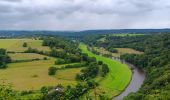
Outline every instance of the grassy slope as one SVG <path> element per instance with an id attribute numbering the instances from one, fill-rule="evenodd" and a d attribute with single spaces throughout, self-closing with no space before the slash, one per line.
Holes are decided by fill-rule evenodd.
<path id="1" fill-rule="evenodd" d="M 20 40 L 12 39 L 0 39 L 0 48 L 6 48 L 4 49 L 8 48 L 18 42 Z"/>
<path id="2" fill-rule="evenodd" d="M 41 54 L 29 53 L 9 53 L 8 55 L 10 56 L 12 60 L 24 60 L 37 59 L 43 59 L 45 57 L 49 58 L 47 57 L 49 56 L 39 55 Z"/>
<path id="3" fill-rule="evenodd" d="M 102 54 L 112 54 L 113 57 L 120 57 L 120 55 L 128 53 L 129 54 L 143 54 L 143 52 L 137 51 L 133 49 L 129 48 L 114 48 L 118 50 L 118 53 L 112 53 L 108 51 L 102 47 L 99 48 L 95 47 L 94 48 L 94 49 Z"/>
<path id="4" fill-rule="evenodd" d="M 28 49 L 28 48 L 29 47 L 34 48 L 37 48 L 39 50 L 48 51 L 51 49 L 49 47 L 43 46 L 42 45 L 42 40 L 38 40 L 28 39 L 0 39 L 0 48 L 4 48 L 8 50 L 6 51 L 24 52 L 22 51 L 24 51 Z M 28 45 L 28 47 L 26 47 L 24 47 L 22 46 L 25 41 Z"/>
<path id="5" fill-rule="evenodd" d="M 126 87 L 129 83 L 131 79 L 132 74 L 130 68 L 129 70 L 128 66 L 117 61 L 113 61 L 112 59 L 96 55 L 87 50 L 87 49 L 86 45 L 82 44 L 80 44 L 80 48 L 82 49 L 82 52 L 86 53 L 91 57 L 97 57 L 95 58 L 99 61 L 102 61 L 107 64 L 108 64 L 110 71 L 108 75 L 101 81 L 100 81 L 99 85 L 101 85 L 97 88 L 102 89 L 102 91 L 106 92 L 107 96 L 111 98 L 113 96 L 115 96 L 122 92 Z"/>

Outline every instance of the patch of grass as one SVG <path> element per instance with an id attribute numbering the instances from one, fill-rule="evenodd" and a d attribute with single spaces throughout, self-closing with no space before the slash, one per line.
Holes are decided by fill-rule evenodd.
<path id="1" fill-rule="evenodd" d="M 55 77 L 58 79 L 66 80 L 70 81 L 68 80 L 72 81 L 74 79 L 75 79 L 77 73 L 79 73 L 82 68 L 69 68 L 71 69 L 67 69 L 57 70 Z"/>
<path id="2" fill-rule="evenodd" d="M 129 70 L 128 66 L 117 61 L 112 60 L 112 59 L 101 56 L 96 55 L 89 51 L 87 49 L 86 45 L 82 44 L 79 45 L 81 46 L 79 46 L 83 53 L 87 53 L 90 57 L 96 57 L 97 61 L 103 61 L 103 63 L 107 64 L 110 70 L 110 71 L 106 77 L 104 79 L 100 80 L 99 85 L 99 89 L 106 93 L 106 95 L 110 98 L 119 94 L 124 90 L 129 83 L 131 79 L 132 73 L 130 69 Z"/>
<path id="3" fill-rule="evenodd" d="M 17 39 L 0 39 L 0 48 L 5 48 L 6 49 L 16 44 L 19 40 Z"/>
<path id="4" fill-rule="evenodd" d="M 120 57 L 120 55 L 128 53 L 129 54 L 143 54 L 143 52 L 137 51 L 133 49 L 129 48 L 114 48 L 118 50 L 118 53 L 112 53 L 108 51 L 102 47 L 94 47 L 94 51 L 95 49 L 98 53 L 99 52 L 104 55 L 105 54 L 110 54 L 114 57 Z"/>
<path id="5" fill-rule="evenodd" d="M 37 59 L 44 59 L 44 57 L 48 57 L 47 58 L 49 57 L 43 55 L 32 53 L 9 53 L 8 55 L 10 56 L 12 60 L 24 60 Z"/>
<path id="6" fill-rule="evenodd" d="M 41 51 L 41 50 L 44 51 L 50 51 L 50 48 L 46 46 L 42 46 L 42 42 L 44 41 L 40 40 L 26 39 L 0 39 L 0 48 L 4 48 L 8 50 L 7 51 L 22 52 L 28 49 L 28 47 L 35 48 Z M 24 42 L 25 43 L 27 43 L 27 47 L 23 47 Z"/>
<path id="7" fill-rule="evenodd" d="M 132 54 L 142 54 L 144 53 L 130 48 L 114 48 L 118 50 L 119 55 L 127 53 Z"/>

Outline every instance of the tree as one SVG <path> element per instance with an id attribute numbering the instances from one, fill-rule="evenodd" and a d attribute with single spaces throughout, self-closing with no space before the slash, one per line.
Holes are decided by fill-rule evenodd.
<path id="1" fill-rule="evenodd" d="M 108 65 L 104 64 L 102 66 L 102 76 L 105 76 L 109 71 Z"/>
<path id="2" fill-rule="evenodd" d="M 6 50 L 5 49 L 1 49 L 0 47 L 0 55 L 5 55 L 6 54 Z"/>
<path id="3" fill-rule="evenodd" d="M 50 67 L 48 70 L 48 75 L 55 75 L 56 71 L 57 71 L 57 68 L 55 67 Z"/>
<path id="4" fill-rule="evenodd" d="M 102 61 L 98 61 L 98 64 L 101 65 L 104 63 Z"/>
<path id="5" fill-rule="evenodd" d="M 27 43 L 25 41 L 23 44 L 23 47 L 27 47 Z"/>

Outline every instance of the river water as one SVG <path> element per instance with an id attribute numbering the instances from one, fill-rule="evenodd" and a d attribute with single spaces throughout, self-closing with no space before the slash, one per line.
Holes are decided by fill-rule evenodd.
<path id="1" fill-rule="evenodd" d="M 120 62 L 127 64 L 130 68 L 134 69 L 132 71 L 133 73 L 131 81 L 125 90 L 119 95 L 113 98 L 113 100 L 122 100 L 123 98 L 124 97 L 128 95 L 129 93 L 133 92 L 137 92 L 143 83 L 144 79 L 145 79 L 145 75 L 144 71 L 143 71 L 140 69 L 130 64 L 125 62 L 126 61 L 122 61 Z M 121 61 L 118 59 L 113 58 L 113 60 L 118 60 Z"/>

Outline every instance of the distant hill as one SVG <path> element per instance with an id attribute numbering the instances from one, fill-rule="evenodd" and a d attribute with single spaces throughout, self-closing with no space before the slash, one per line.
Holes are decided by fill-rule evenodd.
<path id="1" fill-rule="evenodd" d="M 21 31 L 4 30 L 0 30 L 0 34 L 1 38 L 3 36 L 16 36 L 20 35 L 18 36 L 25 35 L 33 35 L 38 34 L 53 35 L 68 36 L 79 36 L 83 35 L 98 34 L 103 34 L 114 33 L 112 34 L 121 33 L 146 33 L 144 34 L 153 33 L 169 32 L 170 32 L 170 29 L 112 29 L 108 30 L 93 30 L 77 31 L 25 31 L 21 30 Z"/>

